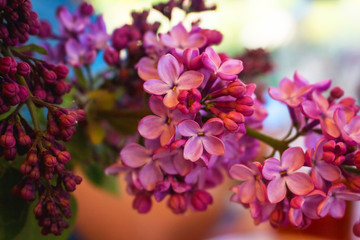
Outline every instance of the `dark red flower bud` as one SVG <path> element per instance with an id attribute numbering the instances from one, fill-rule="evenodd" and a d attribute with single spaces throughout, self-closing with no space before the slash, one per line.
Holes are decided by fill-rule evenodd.
<path id="1" fill-rule="evenodd" d="M 69 72 L 69 71 L 68 67 L 62 64 L 60 64 L 55 67 L 55 72 L 59 79 L 65 79 L 67 76 Z"/>
<path id="2" fill-rule="evenodd" d="M 41 217 L 43 213 L 42 208 L 42 204 L 43 204 L 41 200 L 35 207 L 34 206 L 33 212 L 36 217 Z"/>
<path id="3" fill-rule="evenodd" d="M 23 103 L 28 99 L 29 94 L 28 89 L 24 86 L 20 85 L 19 87 L 19 91 L 18 95 L 20 99 L 20 102 Z"/>
<path id="4" fill-rule="evenodd" d="M 71 156 L 69 152 L 65 151 L 62 151 L 60 152 L 56 155 L 57 159 L 60 163 L 65 164 L 70 160 Z"/>
<path id="5" fill-rule="evenodd" d="M 10 60 L 11 62 L 9 71 L 9 75 L 14 75 L 17 71 L 17 63 L 15 59 L 11 58 Z"/>
<path id="6" fill-rule="evenodd" d="M 26 162 L 23 162 L 20 166 L 20 172 L 24 175 L 29 174 L 32 169 L 31 165 Z"/>
<path id="7" fill-rule="evenodd" d="M 80 5 L 79 10 L 81 15 L 85 17 L 86 17 L 90 16 L 94 14 L 94 9 L 92 5 L 88 3 L 84 2 Z"/>
<path id="8" fill-rule="evenodd" d="M 31 201 L 35 200 L 35 190 L 33 186 L 28 184 L 26 185 L 22 188 L 20 193 L 22 198 L 27 201 Z"/>
<path id="9" fill-rule="evenodd" d="M 55 86 L 55 90 L 56 94 L 61 95 L 61 96 L 68 92 L 70 89 L 70 88 L 69 84 L 62 80 L 60 81 L 58 81 Z"/>
<path id="10" fill-rule="evenodd" d="M 5 148 L 3 153 L 4 155 L 5 160 L 10 161 L 14 160 L 16 156 L 17 152 L 17 151 L 16 147 L 11 147 L 13 148 Z"/>
<path id="11" fill-rule="evenodd" d="M 68 192 L 72 192 L 75 191 L 76 187 L 76 182 L 72 179 L 70 177 L 66 179 L 65 178 L 64 183 L 65 187 Z"/>
<path id="12" fill-rule="evenodd" d="M 341 87 L 336 86 L 333 88 L 332 89 L 330 93 L 330 96 L 335 99 L 339 99 L 340 98 L 344 95 L 344 93 L 343 89 L 339 88 Z"/>
<path id="13" fill-rule="evenodd" d="M 104 53 L 104 59 L 107 64 L 111 66 L 114 66 L 118 64 L 120 60 L 119 52 L 118 51 L 110 47 L 106 49 Z"/>
<path id="14" fill-rule="evenodd" d="M 47 96 L 46 91 L 44 90 L 39 86 L 38 88 L 33 91 L 34 96 L 35 96 L 41 99 L 41 100 L 45 100 Z"/>
<path id="15" fill-rule="evenodd" d="M 168 202 L 168 205 L 172 210 L 175 214 L 181 214 L 185 212 L 187 208 L 187 204 L 186 199 L 183 194 L 172 194 Z"/>
<path id="16" fill-rule="evenodd" d="M 207 192 L 203 190 L 199 190 L 195 192 L 194 192 L 191 199 L 192 206 L 197 210 L 200 211 L 204 211 L 207 209 L 208 205 L 212 204 L 213 200 L 212 196 Z"/>
<path id="17" fill-rule="evenodd" d="M 56 83 L 57 79 L 57 76 L 55 72 L 50 70 L 44 70 L 42 76 L 43 74 L 44 81 L 47 83 L 52 84 Z"/>
<path id="18" fill-rule="evenodd" d="M 5 148 L 10 148 L 15 147 L 16 143 L 15 136 L 14 138 L 13 131 L 13 124 L 9 124 L 6 129 L 5 133 L 0 137 L 0 145 Z"/>
<path id="19" fill-rule="evenodd" d="M 14 106 L 20 103 L 21 101 L 21 100 L 20 96 L 16 95 L 17 96 L 14 96 L 8 99 L 8 103 L 12 106 Z"/>
<path id="20" fill-rule="evenodd" d="M 353 232 L 355 236 L 360 237 L 360 221 L 357 221 L 353 226 Z"/>
<path id="21" fill-rule="evenodd" d="M 271 225 L 275 228 L 282 226 L 286 223 L 286 215 L 282 208 L 277 207 L 270 215 L 270 216 L 269 220 Z"/>
<path id="22" fill-rule="evenodd" d="M 150 197 L 142 194 L 138 194 L 133 201 L 133 208 L 137 210 L 140 213 L 147 213 L 151 208 L 152 203 Z"/>
<path id="23" fill-rule="evenodd" d="M 5 83 L 1 85 L 2 89 L 2 95 L 6 98 L 11 98 L 15 96 L 19 93 L 20 89 L 18 84 L 14 83 Z"/>
<path id="24" fill-rule="evenodd" d="M 38 167 L 34 167 L 31 172 L 30 171 L 29 177 L 33 179 L 39 179 L 40 177 L 40 172 Z"/>
<path id="25" fill-rule="evenodd" d="M 57 165 L 58 163 L 56 157 L 55 157 L 48 153 L 45 153 L 43 157 L 44 163 L 47 167 L 53 167 Z"/>
<path id="26" fill-rule="evenodd" d="M 24 62 L 20 62 L 17 67 L 17 70 L 20 75 L 25 76 L 29 75 L 31 71 L 31 69 L 28 63 Z"/>
<path id="27" fill-rule="evenodd" d="M 60 124 L 65 127 L 69 127 L 74 125 L 76 124 L 76 120 L 73 116 L 69 115 L 66 115 L 64 114 L 60 116 L 59 119 Z"/>
<path id="28" fill-rule="evenodd" d="M 50 23 L 47 21 L 40 21 L 40 26 L 38 36 L 41 38 L 47 38 L 51 36 L 52 35 L 52 31 Z"/>
<path id="29" fill-rule="evenodd" d="M 246 90 L 246 88 L 244 84 L 237 80 L 235 81 L 230 83 L 227 87 L 228 93 L 232 96 L 236 98 L 240 98 L 241 97 L 245 94 Z"/>
<path id="30" fill-rule="evenodd" d="M 8 38 L 9 34 L 7 27 L 3 24 L 0 24 L 0 38 L 3 39 Z"/>
<path id="31" fill-rule="evenodd" d="M 79 176 L 75 176 L 74 180 L 78 186 L 82 181 L 82 178 Z"/>

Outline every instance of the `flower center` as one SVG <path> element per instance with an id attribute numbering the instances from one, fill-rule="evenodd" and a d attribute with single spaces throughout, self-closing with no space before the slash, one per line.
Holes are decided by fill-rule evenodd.
<path id="1" fill-rule="evenodd" d="M 203 132 L 198 132 L 197 135 L 200 136 L 204 136 L 205 133 Z"/>
<path id="2" fill-rule="evenodd" d="M 171 90 L 174 91 L 175 91 L 175 90 L 177 86 L 175 85 L 174 85 Z"/>
<path id="3" fill-rule="evenodd" d="M 280 172 L 281 177 L 287 176 L 287 171 L 285 170 L 281 171 Z"/>

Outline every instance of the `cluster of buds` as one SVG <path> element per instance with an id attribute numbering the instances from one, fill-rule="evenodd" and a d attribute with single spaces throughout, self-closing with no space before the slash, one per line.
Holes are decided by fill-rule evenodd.
<path id="1" fill-rule="evenodd" d="M 0 27 L 0 39 L 2 39 L 4 44 L 8 46 L 14 46 L 27 42 L 29 38 L 29 35 L 38 35 L 40 27 L 40 23 L 36 12 L 32 11 L 32 3 L 28 0 L 2 0 L 0 3 L 1 20 Z"/>
<path id="2" fill-rule="evenodd" d="M 24 103 L 27 99 L 29 94 L 27 88 L 24 86 L 20 85 L 15 81 L 7 77 L 0 79 L 1 86 L 0 87 L 1 92 L 0 97 L 0 114 L 2 114 L 8 112 L 12 106 L 15 106 L 21 103 Z"/>

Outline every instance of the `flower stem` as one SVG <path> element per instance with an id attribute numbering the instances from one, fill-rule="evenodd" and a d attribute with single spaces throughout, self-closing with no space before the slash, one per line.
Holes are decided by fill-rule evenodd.
<path id="1" fill-rule="evenodd" d="M 289 147 L 287 142 L 276 139 L 272 137 L 259 132 L 257 130 L 247 127 L 246 128 L 246 134 L 265 143 L 281 153 L 283 152 Z"/>

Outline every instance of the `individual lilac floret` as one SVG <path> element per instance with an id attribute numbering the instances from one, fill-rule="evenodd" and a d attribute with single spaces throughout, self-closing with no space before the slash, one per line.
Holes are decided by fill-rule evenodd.
<path id="1" fill-rule="evenodd" d="M 170 30 L 169 34 L 161 34 L 160 37 L 161 42 L 165 45 L 170 48 L 177 48 L 181 49 L 192 48 L 199 48 L 205 45 L 206 43 L 206 38 L 203 34 L 199 33 L 189 33 L 185 28 L 182 23 L 180 23 L 174 27 Z"/>
<path id="2" fill-rule="evenodd" d="M 92 48 L 91 43 L 90 44 L 91 39 L 86 35 L 81 35 L 79 38 L 79 43 L 76 39 L 71 39 L 66 42 L 65 49 L 68 56 L 69 57 L 68 62 L 71 66 L 77 67 L 81 67 L 85 64 L 90 64 L 95 60 L 96 54 L 96 50 Z"/>
<path id="3" fill-rule="evenodd" d="M 101 15 L 97 17 L 96 22 L 91 24 L 90 26 L 90 30 L 92 39 L 91 38 L 92 44 L 98 50 L 105 49 L 107 46 L 107 42 L 110 37 L 109 36 L 107 33 L 106 28 L 106 26 L 104 22 L 103 17 L 102 15 Z"/>
<path id="4" fill-rule="evenodd" d="M 256 199 L 264 203 L 266 199 L 266 187 L 262 180 L 262 177 L 258 167 L 259 167 L 260 163 L 249 163 L 249 168 L 243 164 L 236 164 L 231 167 L 229 171 L 230 176 L 234 179 L 240 181 L 245 181 L 240 185 L 238 185 L 231 188 L 237 195 L 239 200 L 243 203 L 248 203 L 252 202 Z"/>
<path id="5" fill-rule="evenodd" d="M 294 147 L 288 149 L 283 153 L 281 158 L 281 162 L 277 159 L 273 158 L 267 159 L 264 163 L 264 165 L 262 173 L 265 178 L 270 181 L 267 187 L 267 192 L 268 198 L 271 203 L 275 203 L 279 202 L 285 198 L 286 192 L 286 185 L 290 191 L 297 195 L 304 195 L 310 192 L 314 187 L 313 183 L 309 175 L 301 172 L 294 172 L 303 166 L 305 160 L 303 150 L 299 147 Z"/>
<path id="6" fill-rule="evenodd" d="M 340 130 L 341 134 L 343 138 L 346 142 L 351 143 L 355 142 L 360 145 L 360 116 L 356 116 L 352 118 L 348 123 L 346 113 L 340 108 L 335 111 L 334 115 L 334 119 L 336 124 Z"/>
<path id="7" fill-rule="evenodd" d="M 166 107 L 172 108 L 176 106 L 179 102 L 177 98 L 179 94 L 180 90 L 189 90 L 193 88 L 197 88 L 202 83 L 204 76 L 200 73 L 196 71 L 187 71 L 182 73 L 183 68 L 172 54 L 168 54 L 160 58 L 157 69 L 161 80 L 155 79 L 150 79 L 144 83 L 144 89 L 149 93 L 157 95 L 165 95 L 163 100 Z"/>
<path id="8" fill-rule="evenodd" d="M 237 78 L 237 74 L 238 74 L 243 70 L 243 66 L 242 61 L 234 59 L 226 59 L 224 62 L 217 53 L 211 47 L 207 47 L 205 51 L 202 55 L 202 61 L 205 67 L 209 69 L 215 74 L 219 77 L 224 80 L 234 80 Z"/>
<path id="9" fill-rule="evenodd" d="M 151 58 L 147 57 L 144 57 L 140 59 L 140 60 L 136 65 L 135 67 L 137 70 L 139 76 L 142 80 L 146 81 L 152 79 L 160 79 L 160 77 L 158 73 L 157 66 L 158 60 L 156 59 Z"/>
<path id="10" fill-rule="evenodd" d="M 317 208 L 317 213 L 320 217 L 324 217 L 328 214 L 335 218 L 342 218 L 344 215 L 346 206 L 345 201 L 345 200 L 352 201 L 359 201 L 360 199 L 360 194 L 358 193 L 354 193 L 346 189 L 346 187 L 344 184 L 340 183 L 332 186 L 329 189 L 326 198 L 321 202 Z"/>
<path id="11" fill-rule="evenodd" d="M 175 132 L 175 127 L 181 120 L 192 118 L 193 116 L 192 114 L 188 115 L 184 115 L 177 109 L 173 111 L 169 110 L 166 106 L 164 106 L 162 97 L 158 96 L 151 96 L 149 100 L 149 106 L 151 110 L 155 115 L 150 115 L 143 118 L 140 122 L 138 126 L 138 130 L 140 135 L 148 139 L 155 139 L 160 137 L 160 142 L 162 146 L 167 145 L 174 136 Z"/>
<path id="12" fill-rule="evenodd" d="M 60 22 L 65 32 L 75 33 L 79 33 L 83 32 L 88 23 L 88 19 L 76 14 L 72 15 L 66 7 L 60 7 L 58 10 L 57 15 Z"/>
<path id="13" fill-rule="evenodd" d="M 190 137 L 187 141 L 184 147 L 184 158 L 192 161 L 196 161 L 200 158 L 203 153 L 204 148 L 209 154 L 218 156 L 224 154 L 225 148 L 223 142 L 216 136 L 222 134 L 224 129 L 223 123 L 220 119 L 216 118 L 212 118 L 207 121 L 201 128 L 198 123 L 192 120 L 185 120 L 181 122 L 178 126 L 179 133 L 183 136 Z"/>

